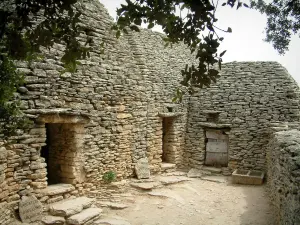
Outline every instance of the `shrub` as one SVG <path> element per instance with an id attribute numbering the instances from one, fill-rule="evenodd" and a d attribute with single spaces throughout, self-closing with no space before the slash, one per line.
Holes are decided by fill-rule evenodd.
<path id="1" fill-rule="evenodd" d="M 114 181 L 116 179 L 116 175 L 115 172 L 111 171 L 107 171 L 109 172 L 105 172 L 102 178 L 106 183 L 110 183 Z"/>

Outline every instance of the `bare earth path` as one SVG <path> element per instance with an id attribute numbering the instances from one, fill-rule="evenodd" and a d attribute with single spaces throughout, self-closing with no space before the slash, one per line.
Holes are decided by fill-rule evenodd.
<path id="1" fill-rule="evenodd" d="M 149 195 L 148 192 L 143 192 L 132 190 L 123 201 L 130 207 L 122 210 L 110 210 L 106 209 L 105 212 L 108 217 L 121 218 L 127 221 L 132 225 L 203 225 L 274 225 L 272 210 L 269 204 L 265 186 L 254 186 L 234 185 L 229 182 L 223 183 L 219 183 L 197 179 L 191 179 L 193 180 L 166 186 L 151 191 L 154 196 Z"/>

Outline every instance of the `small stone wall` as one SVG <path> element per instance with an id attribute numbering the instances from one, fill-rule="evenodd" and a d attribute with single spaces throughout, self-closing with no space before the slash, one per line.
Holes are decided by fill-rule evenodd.
<path id="1" fill-rule="evenodd" d="M 267 168 L 268 166 L 267 183 L 271 199 L 275 209 L 274 215 L 277 215 L 278 224 L 285 225 L 300 224 L 300 131 L 296 130 L 289 130 L 287 131 L 280 131 L 273 134 L 270 140 L 267 153 Z"/>
<path id="2" fill-rule="evenodd" d="M 271 123 L 279 121 L 284 122 L 288 122 L 299 121 L 300 110 L 299 97 L 299 88 L 297 84 L 284 68 L 279 63 L 273 62 L 233 62 L 224 64 L 216 84 L 212 84 L 210 87 L 201 89 L 196 93 L 190 97 L 190 102 L 188 112 L 188 120 L 186 136 L 185 157 L 187 160 L 187 165 L 194 167 L 199 167 L 204 163 L 205 155 L 205 137 L 204 133 L 205 127 L 216 128 L 220 128 L 225 127 L 230 128 L 229 138 L 228 155 L 228 166 L 232 171 L 236 168 L 247 169 L 253 169 L 265 171 L 266 167 L 265 150 L 268 143 L 268 130 Z M 218 121 L 210 121 L 213 119 L 207 115 L 212 113 L 218 114 Z"/>
<path id="3" fill-rule="evenodd" d="M 97 0 L 83 0 L 75 6 L 80 13 L 81 26 L 93 29 L 89 34 L 94 42 L 90 57 L 85 60 L 81 60 L 76 73 L 61 73 L 64 69 L 60 60 L 65 46 L 55 43 L 51 49 L 43 49 L 44 58 L 28 65 L 20 61 L 17 66 L 25 75 L 25 82 L 19 95 L 24 113 L 33 120 L 33 125 L 29 130 L 21 132 L 4 144 L 0 139 L 0 202 L 6 202 L 10 206 L 16 207 L 21 197 L 30 193 L 38 193 L 47 187 L 47 163 L 41 155 L 41 149 L 48 144 L 53 156 L 54 165 L 48 164 L 50 170 L 59 167 L 63 176 L 62 182 L 73 184 L 75 189 L 70 195 L 92 194 L 104 199 L 117 196 L 120 191 L 117 187 L 112 197 L 111 190 L 101 187 L 103 183 L 102 177 L 105 172 L 112 171 L 116 173 L 118 180 L 134 176 L 134 166 L 140 158 L 148 158 L 151 173 L 160 173 L 163 155 L 163 118 L 169 117 L 167 123 L 171 123 L 172 130 L 166 138 L 170 144 L 166 151 L 170 161 L 174 161 L 177 167 L 201 167 L 205 158 L 205 130 L 209 128 L 224 129 L 228 130 L 228 148 L 229 162 L 228 166 L 232 169 L 238 167 L 253 169 L 265 169 L 265 148 L 268 142 L 268 133 L 269 123 L 276 121 L 299 121 L 299 87 L 280 64 L 272 62 L 236 62 L 224 64 L 218 83 L 200 90 L 193 96 L 185 95 L 182 103 L 173 105 L 171 112 L 166 105 L 172 104 L 172 98 L 182 78 L 180 71 L 188 64 L 194 63 L 195 58 L 183 43 L 175 44 L 171 47 L 165 47 L 164 35 L 143 29 L 139 32 L 129 32 L 116 39 L 111 29 L 113 22 L 103 5 Z M 54 200 L 45 196 L 36 196 L 45 202 Z M 81 34 L 79 40 L 85 45 L 86 34 Z M 47 141 L 46 127 L 49 126 L 50 137 Z M 99 44 L 105 42 L 104 50 Z M 59 151 L 63 148 L 68 151 Z"/>

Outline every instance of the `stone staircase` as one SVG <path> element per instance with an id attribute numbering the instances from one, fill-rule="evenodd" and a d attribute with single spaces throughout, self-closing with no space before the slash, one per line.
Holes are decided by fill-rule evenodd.
<path id="1" fill-rule="evenodd" d="M 42 222 L 47 225 L 81 225 L 85 225 L 94 224 L 95 221 L 99 219 L 102 211 L 102 209 L 94 207 L 94 199 L 85 197 L 79 197 L 75 198 L 71 198 L 48 205 L 48 215 L 43 217 Z"/>
<path id="2" fill-rule="evenodd" d="M 50 185 L 44 189 L 38 190 L 37 189 L 36 195 L 41 202 L 44 203 L 49 204 L 64 200 L 76 195 L 78 192 L 73 185 L 69 184 L 53 184 L 55 185 Z"/>

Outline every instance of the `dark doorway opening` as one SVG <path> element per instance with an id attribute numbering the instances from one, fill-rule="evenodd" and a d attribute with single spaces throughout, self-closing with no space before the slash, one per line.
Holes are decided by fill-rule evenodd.
<path id="1" fill-rule="evenodd" d="M 47 175 L 48 185 L 61 183 L 74 184 L 79 181 L 80 182 L 84 180 L 85 175 L 83 169 L 83 165 L 82 146 L 83 142 L 84 128 L 83 124 L 59 123 L 45 123 L 46 133 L 46 145 L 41 150 L 41 156 L 45 158 L 45 162 L 47 163 Z"/>
<path id="2" fill-rule="evenodd" d="M 163 118 L 163 123 L 162 121 L 163 128 L 162 147 L 162 162 L 169 163 L 175 163 L 176 153 L 176 146 L 174 145 L 175 135 L 174 122 L 174 118 L 168 117 L 167 118 Z"/>

